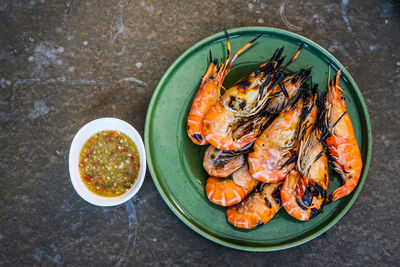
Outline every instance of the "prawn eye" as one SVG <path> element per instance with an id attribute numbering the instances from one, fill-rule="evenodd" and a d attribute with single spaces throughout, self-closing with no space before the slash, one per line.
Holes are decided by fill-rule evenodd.
<path id="1" fill-rule="evenodd" d="M 237 110 L 236 109 L 234 106 L 234 102 L 236 102 L 236 97 L 232 96 L 230 96 L 229 102 L 228 106 L 233 110 Z"/>
<path id="2" fill-rule="evenodd" d="M 303 210 L 307 210 L 307 206 L 306 208 L 296 197 L 296 202 L 299 207 Z"/>
<path id="3" fill-rule="evenodd" d="M 277 204 L 281 204 L 280 189 L 281 191 L 282 185 L 282 184 L 278 186 L 273 193 L 272 196 Z"/>
<path id="4" fill-rule="evenodd" d="M 246 102 L 244 99 L 239 105 L 240 109 L 244 109 L 245 105 L 246 107 Z"/>
<path id="5" fill-rule="evenodd" d="M 270 201 L 266 198 L 264 198 L 266 206 L 269 208 L 271 208 L 271 204 Z"/>
<path id="6" fill-rule="evenodd" d="M 246 106 L 246 99 L 243 99 L 239 97 L 231 96 L 230 96 L 228 104 L 229 108 L 231 108 L 233 110 L 243 110 Z"/>
<path id="7" fill-rule="evenodd" d="M 261 221 L 259 221 L 255 226 L 255 227 L 260 226 L 265 224 Z"/>
<path id="8" fill-rule="evenodd" d="M 197 140 L 197 141 L 201 142 L 202 140 L 202 139 L 201 135 L 195 134 L 194 134 L 191 136 Z"/>
<path id="9" fill-rule="evenodd" d="M 305 206 L 309 207 L 310 206 L 313 199 L 313 196 L 309 187 L 307 187 L 304 194 L 302 198 L 302 200 Z"/>

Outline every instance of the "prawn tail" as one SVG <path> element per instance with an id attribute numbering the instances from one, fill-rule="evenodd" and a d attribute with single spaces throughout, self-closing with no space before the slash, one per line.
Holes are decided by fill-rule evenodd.
<path id="1" fill-rule="evenodd" d="M 246 188 L 238 185 L 234 182 L 232 178 L 221 178 L 209 177 L 206 182 L 205 190 L 207 198 L 213 203 L 222 206 L 231 206 L 241 202 L 245 197 L 249 193 Z"/>
<path id="2" fill-rule="evenodd" d="M 346 182 L 344 185 L 338 188 L 330 195 L 329 196 L 327 202 L 333 202 L 351 193 L 355 187 L 356 184 Z"/>
<path id="3" fill-rule="evenodd" d="M 350 173 L 346 173 L 342 167 L 335 161 L 333 161 L 334 170 L 339 173 L 339 174 L 342 178 L 344 182 L 342 186 L 338 188 L 328 197 L 327 202 L 333 202 L 337 200 L 350 194 L 354 189 L 357 186 L 360 175 L 354 172 Z"/>

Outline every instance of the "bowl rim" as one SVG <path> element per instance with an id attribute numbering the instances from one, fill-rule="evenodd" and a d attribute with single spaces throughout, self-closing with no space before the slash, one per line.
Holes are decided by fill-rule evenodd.
<path id="1" fill-rule="evenodd" d="M 69 158 L 69 172 L 72 185 L 80 197 L 91 204 L 98 206 L 114 206 L 119 205 L 131 199 L 140 189 L 144 181 L 146 170 L 146 154 L 143 139 L 135 128 L 127 122 L 113 117 L 105 117 L 93 120 L 87 123 L 82 127 L 79 130 L 75 135 L 70 145 Z M 119 131 L 127 135 L 135 144 L 139 153 L 140 159 L 140 166 L 137 180 L 130 190 L 119 196 L 115 197 L 105 197 L 97 195 L 89 190 L 83 182 L 79 173 L 79 155 L 83 146 L 90 137 L 103 130 L 110 130 Z"/>
<path id="2" fill-rule="evenodd" d="M 223 39 L 223 32 L 217 32 L 197 42 L 185 50 L 167 69 L 159 81 L 154 91 L 147 110 L 144 135 L 146 148 L 149 153 L 147 154 L 149 166 L 149 170 L 153 181 L 158 191 L 166 204 L 179 219 L 190 228 L 200 235 L 218 244 L 239 250 L 259 252 L 275 251 L 289 248 L 303 244 L 315 238 L 328 230 L 342 218 L 352 206 L 362 189 L 366 179 L 371 161 L 372 149 L 372 132 L 370 118 L 368 111 L 367 106 L 359 88 L 347 69 L 342 69 L 342 75 L 345 75 L 353 86 L 357 96 L 361 104 L 364 114 L 365 123 L 367 127 L 365 131 L 367 135 L 367 156 L 363 167 L 363 171 L 358 185 L 352 194 L 353 195 L 346 207 L 339 213 L 337 217 L 323 227 L 318 231 L 304 238 L 300 241 L 282 245 L 266 246 L 261 246 L 257 247 L 251 246 L 244 246 L 232 243 L 215 236 L 204 231 L 199 227 L 190 221 L 163 190 L 162 186 L 156 177 L 157 172 L 150 154 L 150 132 L 151 116 L 158 96 L 166 80 L 180 63 L 185 58 L 198 48 L 214 40 Z M 315 42 L 301 35 L 288 31 L 276 28 L 260 26 L 251 26 L 247 27 L 241 27 L 228 29 L 229 34 L 232 38 L 245 32 L 257 34 L 269 32 L 274 34 L 283 35 L 296 39 L 308 45 L 322 53 L 329 56 L 334 64 L 342 68 L 343 66 L 333 55 L 324 48 Z"/>

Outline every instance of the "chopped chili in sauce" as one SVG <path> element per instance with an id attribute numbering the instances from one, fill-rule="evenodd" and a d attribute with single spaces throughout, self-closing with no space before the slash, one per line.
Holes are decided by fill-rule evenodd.
<path id="1" fill-rule="evenodd" d="M 79 163 L 79 169 L 82 180 L 89 190 L 101 196 L 108 197 L 115 197 L 121 195 L 130 189 L 135 183 L 138 177 L 140 166 L 140 157 L 136 145 L 128 136 L 121 132 L 117 131 L 107 131 L 98 132 L 89 138 L 81 149 Z"/>

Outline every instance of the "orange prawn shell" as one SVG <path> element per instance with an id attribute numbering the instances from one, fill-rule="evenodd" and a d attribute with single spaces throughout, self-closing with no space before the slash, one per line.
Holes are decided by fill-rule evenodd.
<path id="1" fill-rule="evenodd" d="M 243 78 L 225 92 L 217 103 L 211 107 L 209 111 L 206 115 L 203 122 L 203 132 L 208 142 L 218 149 L 227 150 L 237 150 L 254 141 L 260 133 L 260 130 L 256 129 L 245 135 L 235 139 L 230 133 L 231 126 L 234 125 L 250 116 L 250 109 L 254 107 L 250 104 L 257 99 L 259 95 L 259 89 L 262 83 L 267 78 L 260 75 L 256 75 L 254 71 Z M 260 67 L 265 66 L 269 62 L 265 62 Z M 240 101 L 231 102 L 232 98 Z M 246 103 L 244 108 L 239 106 L 244 103 Z M 234 106 L 234 110 L 230 109 Z"/>
<path id="2" fill-rule="evenodd" d="M 289 164 L 279 169 L 277 161 L 279 156 L 282 152 L 281 147 L 273 143 L 264 141 L 259 138 L 255 141 L 254 148 L 255 152 L 250 153 L 248 160 L 249 160 L 250 172 L 254 178 L 262 182 L 267 183 L 275 183 L 283 180 L 286 176 L 289 171 L 293 168 L 295 164 Z M 267 165 L 270 169 L 267 170 L 263 165 Z M 268 147 L 267 149 L 258 150 L 258 148 L 263 148 Z M 261 150 L 263 152 L 257 152 Z"/>
<path id="3" fill-rule="evenodd" d="M 238 122 L 239 118 L 236 118 L 234 114 L 223 106 L 221 99 L 214 105 L 211 108 L 204 118 L 203 125 L 203 132 L 206 137 L 206 139 L 210 144 L 219 149 L 226 150 L 235 150 L 239 149 L 252 142 L 258 137 L 259 131 L 255 130 L 239 139 L 235 139 L 231 136 L 226 133 L 229 128 L 231 124 L 234 124 Z M 215 127 L 217 125 L 220 127 Z"/>
<path id="4" fill-rule="evenodd" d="M 247 194 L 247 192 L 245 188 L 235 184 L 232 179 L 223 179 L 212 177 L 207 179 L 205 188 L 206 194 L 209 200 L 213 203 L 222 206 L 230 206 L 238 203 L 244 199 Z"/>
<path id="5" fill-rule="evenodd" d="M 319 214 L 322 210 L 323 205 L 326 199 L 326 191 L 328 187 L 329 180 L 328 163 L 328 159 L 327 154 L 321 142 L 321 138 L 322 132 L 316 127 L 310 134 L 306 134 L 301 142 L 298 155 L 297 169 L 291 171 L 285 180 L 281 192 L 281 196 L 282 204 L 286 211 L 293 217 L 302 221 L 308 221 L 311 217 Z M 312 197 L 311 203 L 306 207 L 300 207 L 300 205 L 303 201 L 301 200 L 309 183 L 313 184 L 315 186 L 318 184 L 324 191 L 324 193 L 319 193 Z"/>
<path id="6" fill-rule="evenodd" d="M 361 172 L 362 166 L 361 156 L 357 141 L 355 137 L 353 126 L 350 117 L 347 112 L 347 109 L 343 100 L 341 98 L 338 104 L 332 107 L 332 109 L 330 112 L 330 124 L 333 125 L 336 121 L 336 125 L 332 128 L 332 134 L 327 138 L 326 142 L 329 148 L 329 151 L 333 157 L 334 156 L 338 163 L 345 168 L 345 172 L 351 172 L 357 170 Z M 355 167 L 349 168 L 352 164 Z M 331 95 L 334 92 L 330 92 Z M 339 122 L 337 120 L 340 118 Z"/>
<path id="7" fill-rule="evenodd" d="M 344 91 L 338 86 L 341 72 L 340 69 L 337 74 L 335 84 L 332 80 L 329 84 L 328 92 L 326 102 L 326 106 L 328 117 L 328 124 L 330 128 L 331 134 L 326 140 L 330 154 L 333 156 L 336 164 L 336 169 L 341 175 L 344 181 L 344 184 L 333 192 L 329 201 L 335 201 L 351 193 L 358 183 L 361 173 L 363 164 L 358 144 L 356 140 L 352 123 L 346 107 L 345 101 L 340 91 Z"/>
<path id="8" fill-rule="evenodd" d="M 206 182 L 205 190 L 207 198 L 213 203 L 222 206 L 231 206 L 236 204 L 240 202 L 258 185 L 259 181 L 255 179 L 250 175 L 248 171 L 247 166 L 244 166 L 235 173 L 241 173 L 236 182 L 231 178 L 222 178 L 209 177 Z"/>
<path id="9" fill-rule="evenodd" d="M 282 188 L 281 193 L 281 197 L 282 205 L 289 215 L 299 220 L 304 221 L 308 221 L 310 217 L 311 211 L 311 209 L 304 210 L 300 208 L 297 204 L 293 195 L 293 191 L 295 190 L 296 186 L 299 182 L 300 176 L 299 172 L 295 169 L 294 169 L 292 170 L 291 170 L 284 182 Z"/>
<path id="10" fill-rule="evenodd" d="M 340 172 L 342 177 L 344 181 L 344 184 L 333 192 L 330 201 L 335 201 L 351 193 L 357 185 L 360 177 L 363 165 L 358 145 L 355 136 L 331 136 L 327 138 L 327 143 L 330 154 L 334 157 L 336 164 L 342 169 Z"/>
<path id="11" fill-rule="evenodd" d="M 208 143 L 205 138 L 203 131 L 203 120 L 206 114 L 213 105 L 218 101 L 220 94 L 220 90 L 221 86 L 218 82 L 219 77 L 218 72 L 218 67 L 211 61 L 206 73 L 203 77 L 202 82 L 198 91 L 193 101 L 189 114 L 187 118 L 187 132 L 189 137 L 195 144 L 200 145 L 204 145 Z"/>
<path id="12" fill-rule="evenodd" d="M 279 169 L 279 162 L 282 161 L 281 155 L 283 154 L 283 145 L 287 142 L 286 138 L 289 136 L 295 136 L 303 104 L 298 104 L 295 109 L 289 108 L 279 115 L 272 123 L 257 139 L 254 144 L 254 151 L 250 153 L 248 158 L 249 164 L 249 171 L 254 178 L 267 183 L 274 183 L 283 180 L 287 174 L 294 166 L 294 164 L 289 164 Z"/>
<path id="13" fill-rule="evenodd" d="M 219 178 L 227 177 L 240 168 L 245 162 L 245 157 L 242 155 L 238 155 L 234 157 L 221 167 L 217 167 L 213 165 L 213 162 L 212 155 L 215 149 L 211 144 L 206 151 L 203 158 L 203 167 L 210 176 L 213 176 Z"/>
<path id="14" fill-rule="evenodd" d="M 265 224 L 274 217 L 281 207 L 281 204 L 276 202 L 272 197 L 270 193 L 274 191 L 281 183 L 275 184 L 268 184 L 264 185 L 265 189 L 261 192 L 256 192 L 251 195 L 242 202 L 234 206 L 229 207 L 226 211 L 226 216 L 229 222 L 236 227 L 241 228 L 247 229 L 251 229 L 261 225 Z M 267 200 L 270 206 L 266 204 Z"/>
<path id="15" fill-rule="evenodd" d="M 253 39 L 237 51 L 230 61 L 231 47 L 229 37 L 227 32 L 225 29 L 225 36 L 227 44 L 227 57 L 225 62 L 219 66 L 217 66 L 217 61 L 212 61 L 211 49 L 210 52 L 210 63 L 206 73 L 203 77 L 202 82 L 193 102 L 187 120 L 187 132 L 190 138 L 195 144 L 204 145 L 208 143 L 203 132 L 203 121 L 204 117 L 209 110 L 218 100 L 220 96 L 220 90 L 224 80 L 229 71 L 230 67 L 237 57 L 250 47 L 261 35 Z"/>

